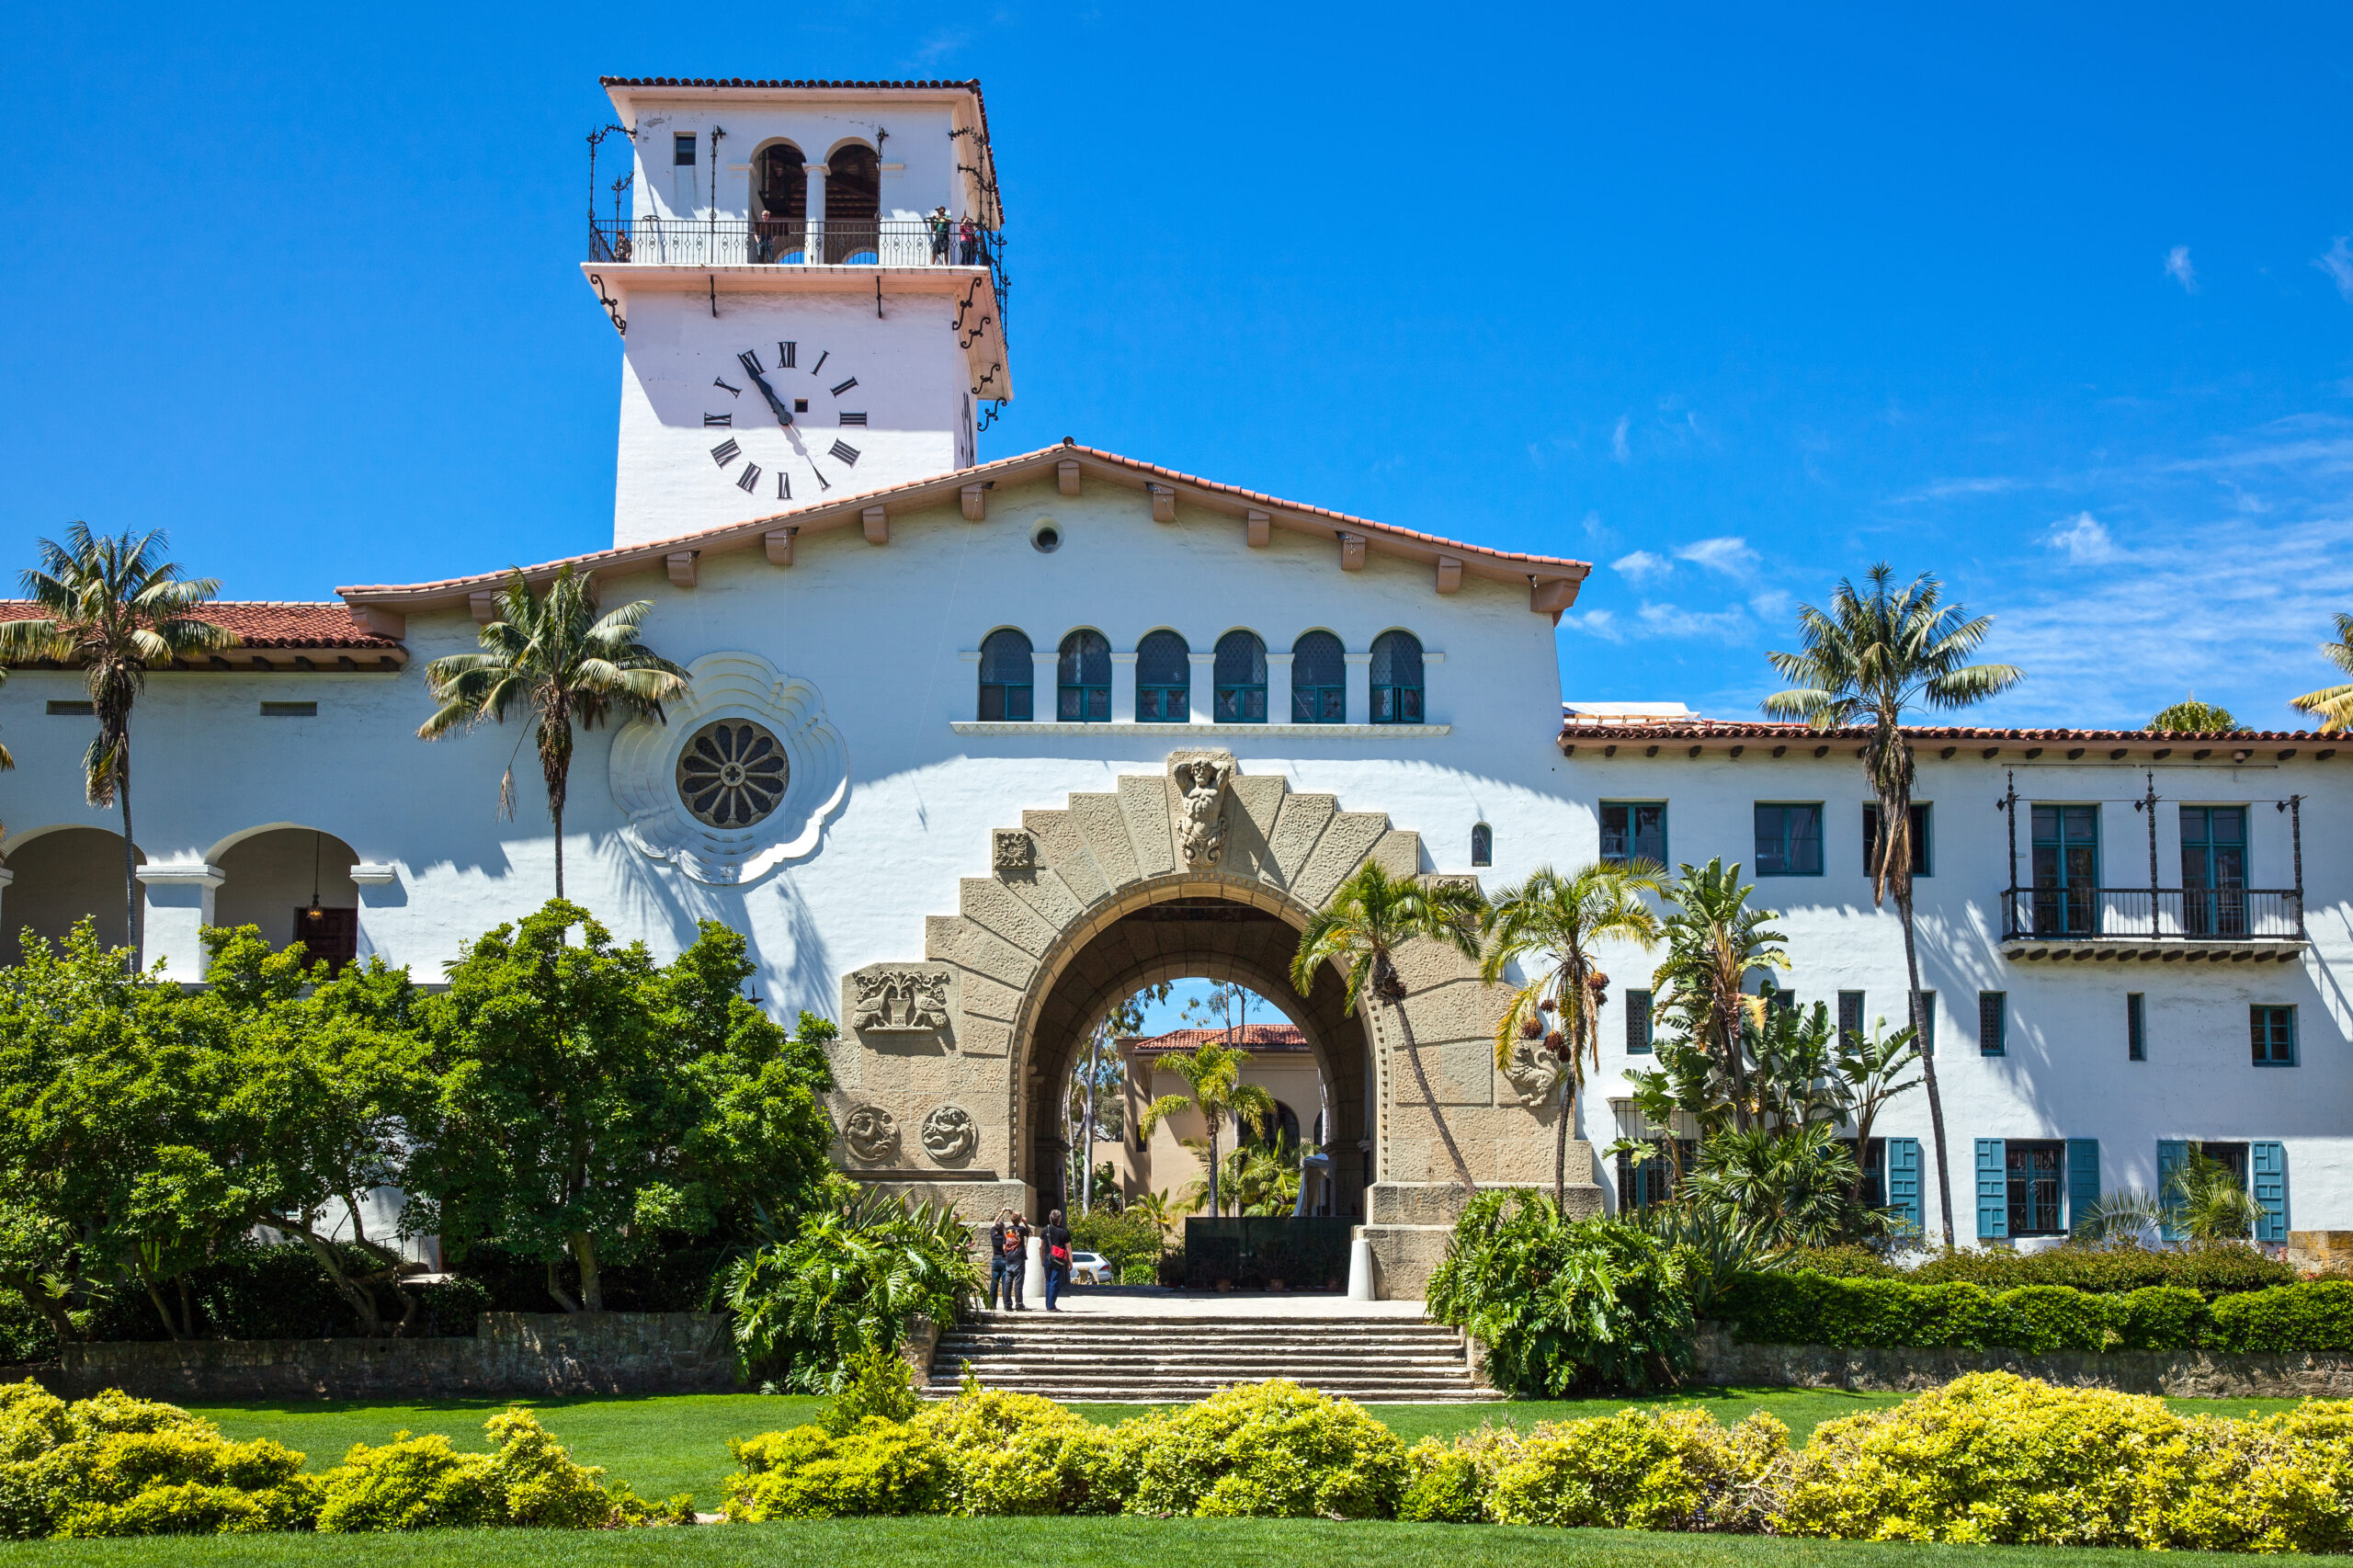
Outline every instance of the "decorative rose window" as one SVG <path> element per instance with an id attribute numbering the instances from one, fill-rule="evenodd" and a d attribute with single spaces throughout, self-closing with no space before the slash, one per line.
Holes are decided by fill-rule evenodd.
<path id="1" fill-rule="evenodd" d="M 770 816 L 783 799 L 790 780 L 790 767 L 784 749 L 770 730 L 750 720 L 724 719 L 705 725 L 689 739 L 676 763 L 676 780 L 681 801 L 698 821 L 721 829 L 746 828 Z"/>

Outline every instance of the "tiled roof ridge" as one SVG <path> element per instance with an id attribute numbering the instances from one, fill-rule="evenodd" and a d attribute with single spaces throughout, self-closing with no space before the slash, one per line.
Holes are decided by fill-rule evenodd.
<path id="1" fill-rule="evenodd" d="M 705 87 L 738 87 L 766 89 L 890 89 L 911 90 L 966 89 L 978 93 L 982 85 L 977 78 L 960 79 L 857 80 L 675 77 L 635 77 L 603 75 L 598 78 L 600 86 L 657 87 L 664 86 Z"/>
<path id="2" fill-rule="evenodd" d="M 1523 563 L 1581 581 L 1591 569 L 1591 562 L 1493 549 L 1358 517 L 1170 469 L 1105 449 L 1074 444 L 1059 444 L 953 471 L 737 523 L 725 524 L 668 538 L 582 553 L 523 566 L 415 583 L 345 585 L 335 590 L 347 600 L 353 596 L 419 596 L 502 585 L 518 570 L 528 578 L 569 567 L 592 572 L 608 563 L 641 558 L 649 567 L 665 554 L 692 547 L 738 542 L 748 545 L 767 531 L 815 515 L 885 504 L 890 498 L 939 486 L 980 483 L 1028 465 L 1083 455 L 1148 476 L 1189 485 L 1233 499 L 1256 503 L 1301 516 L 1321 518 L 1375 535 L 1508 563 Z"/>
<path id="3" fill-rule="evenodd" d="M 341 601 L 211 600 L 193 608 L 190 614 L 236 633 L 241 646 L 251 648 L 281 647 L 332 647 L 400 649 L 400 640 L 379 635 L 363 625 L 349 606 Z M 35 619 L 38 611 L 33 600 L 0 598 L 0 621 Z"/>
<path id="4" fill-rule="evenodd" d="M 1183 1028 L 1151 1036 L 1124 1038 L 1120 1043 L 1131 1050 L 1146 1052 L 1185 1050 L 1211 1040 L 1223 1040 L 1233 1032 L 1240 1033 L 1242 1048 L 1306 1048 L 1308 1043 L 1302 1031 L 1293 1025 L 1250 1024 L 1233 1032 L 1221 1028 Z"/>
<path id="5" fill-rule="evenodd" d="M 1802 724 L 1763 721 L 1693 720 L 1604 722 L 1572 719 L 1562 725 L 1561 741 L 1658 741 L 1746 738 L 1790 740 L 1812 738 L 1825 742 L 1867 740 L 1873 732 L 1864 725 L 1818 729 Z M 1904 725 L 1901 733 L 1914 740 L 2084 742 L 2169 740 L 2319 741 L 2342 738 L 2338 732 L 2232 731 L 2186 732 L 2132 729 L 2006 728 L 1964 726 Z"/>

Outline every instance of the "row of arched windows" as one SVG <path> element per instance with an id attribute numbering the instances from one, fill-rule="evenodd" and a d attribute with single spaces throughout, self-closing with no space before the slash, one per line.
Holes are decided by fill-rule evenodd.
<path id="1" fill-rule="evenodd" d="M 1192 719 L 1192 651 L 1184 637 L 1172 630 L 1149 632 L 1136 647 L 1134 718 L 1140 722 L 1190 722 Z M 1052 719 L 1063 722 L 1109 722 L 1112 713 L 1111 645 L 1100 631 L 1084 628 L 1069 633 L 1059 645 Z M 1220 724 L 1267 723 L 1270 718 L 1266 643 L 1254 632 L 1239 630 L 1226 632 L 1214 646 L 1211 719 Z M 1336 724 L 1348 722 L 1345 650 L 1339 639 L 1329 631 L 1313 631 L 1292 644 L 1290 723 Z M 1029 721 L 1037 717 L 1032 642 L 1018 630 L 1000 629 L 983 640 L 980 657 L 978 718 L 983 721 Z M 1424 663 L 1421 643 L 1409 632 L 1391 630 L 1373 641 L 1370 663 L 1370 722 L 1378 724 L 1417 724 L 1423 722 Z"/>

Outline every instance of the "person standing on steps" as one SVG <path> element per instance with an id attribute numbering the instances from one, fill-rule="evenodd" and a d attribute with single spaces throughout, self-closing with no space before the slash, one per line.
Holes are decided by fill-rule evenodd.
<path id="1" fill-rule="evenodd" d="M 991 1233 L 991 1265 L 989 1305 L 994 1310 L 1001 1300 L 1005 1311 L 1022 1311 L 1023 1277 L 1029 1228 L 1010 1207 L 1001 1209 Z"/>
<path id="2" fill-rule="evenodd" d="M 1072 1261 L 1072 1235 L 1065 1224 L 1063 1210 L 1051 1210 L 1040 1233 L 1045 1247 L 1045 1310 L 1058 1312 L 1057 1301 L 1062 1291 L 1067 1288 Z"/>

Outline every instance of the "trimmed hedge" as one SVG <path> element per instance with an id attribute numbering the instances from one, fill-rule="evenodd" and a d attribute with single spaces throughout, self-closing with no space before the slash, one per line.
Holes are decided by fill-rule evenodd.
<path id="1" fill-rule="evenodd" d="M 2094 1351 L 2209 1349 L 2237 1352 L 2353 1351 L 2353 1281 L 2309 1281 L 2222 1296 L 2211 1304 L 2194 1289 L 2159 1285 L 2110 1295 L 2042 1284 L 1994 1292 L 1967 1282 L 1916 1283 L 1901 1278 L 1843 1278 L 1802 1272 L 1739 1275 L 1716 1299 L 1715 1312 L 1744 1342 L 1839 1346 Z"/>
<path id="2" fill-rule="evenodd" d="M 1921 1284 L 1961 1282 L 1997 1291 L 2032 1286 L 2063 1286 L 2097 1294 L 2120 1294 L 2146 1288 L 2165 1286 L 2192 1289 L 2208 1299 L 2297 1283 L 2302 1278 L 2293 1267 L 2238 1243 L 2210 1243 L 2153 1251 L 2131 1244 L 2068 1244 L 2029 1254 L 2003 1248 L 1961 1249 L 1938 1254 L 1911 1268 L 1899 1268 L 1869 1248 L 1855 1245 L 1798 1250 L 1787 1255 L 1786 1267 L 1835 1278 L 1902 1279 Z"/>

